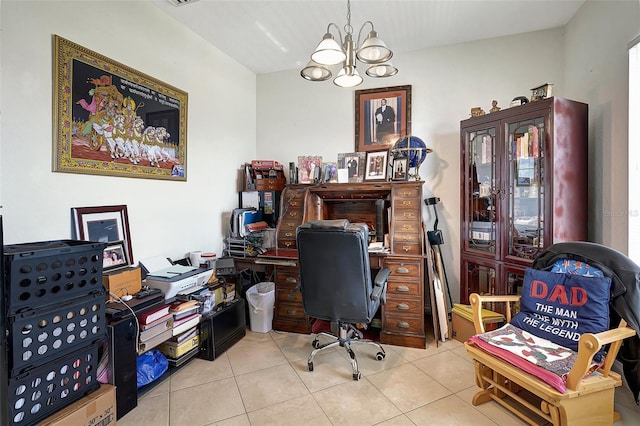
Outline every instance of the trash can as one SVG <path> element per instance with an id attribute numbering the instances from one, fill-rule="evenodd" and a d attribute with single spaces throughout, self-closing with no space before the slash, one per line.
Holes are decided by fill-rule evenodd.
<path id="1" fill-rule="evenodd" d="M 272 324 L 274 311 L 275 297 L 275 284 L 272 282 L 261 282 L 249 288 L 246 293 L 246 299 L 249 306 L 249 311 L 250 327 L 252 332 L 267 333 L 272 329 Z"/>

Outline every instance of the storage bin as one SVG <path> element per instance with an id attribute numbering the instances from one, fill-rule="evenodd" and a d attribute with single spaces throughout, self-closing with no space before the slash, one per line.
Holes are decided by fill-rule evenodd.
<path id="1" fill-rule="evenodd" d="M 96 378 L 99 344 L 96 343 L 32 369 L 15 377 L 10 377 L 7 394 L 8 418 L 9 425 L 14 426 L 32 425 L 78 400 L 99 388 L 100 384 Z"/>
<path id="2" fill-rule="evenodd" d="M 102 254 L 106 243 L 71 240 L 52 241 L 20 244 L 4 246 L 4 255 L 7 297 L 7 306 L 10 314 L 14 314 L 25 308 L 32 309 L 58 301 L 80 296 L 84 296 L 96 291 L 102 291 Z"/>
<path id="3" fill-rule="evenodd" d="M 42 364 L 71 352 L 81 346 L 104 340 L 107 335 L 105 311 L 106 293 L 102 291 L 90 295 L 51 305 L 32 310 L 23 311 L 8 318 L 9 341 L 9 370 L 12 376 L 17 375 L 33 366 Z"/>

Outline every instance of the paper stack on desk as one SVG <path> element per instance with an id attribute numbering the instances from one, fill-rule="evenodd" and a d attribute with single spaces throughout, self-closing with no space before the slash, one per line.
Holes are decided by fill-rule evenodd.
<path id="1" fill-rule="evenodd" d="M 368 252 L 373 253 L 381 253 L 385 251 L 384 243 L 382 242 L 373 242 L 369 244 L 368 248 Z"/>

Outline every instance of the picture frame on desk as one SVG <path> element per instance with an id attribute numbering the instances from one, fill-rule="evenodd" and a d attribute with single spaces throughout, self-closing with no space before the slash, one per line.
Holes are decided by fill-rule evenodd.
<path id="1" fill-rule="evenodd" d="M 388 177 L 388 164 L 389 150 L 380 150 L 378 151 L 366 151 L 366 166 L 364 178 L 365 181 L 386 181 Z"/>
<path id="2" fill-rule="evenodd" d="M 338 153 L 338 168 L 348 170 L 348 183 L 358 183 L 362 182 L 364 178 L 365 160 L 366 152 L 354 152 L 352 153 Z"/>
<path id="3" fill-rule="evenodd" d="M 125 249 L 125 257 L 127 260 L 127 265 L 131 265 L 134 261 L 131 242 L 127 208 L 127 205 L 115 205 L 113 206 L 85 207 L 76 207 L 72 208 L 72 219 L 74 223 L 74 238 L 86 241 L 92 241 L 108 243 L 116 243 L 122 241 Z"/>
<path id="4" fill-rule="evenodd" d="M 105 248 L 103 252 L 103 272 L 106 272 L 121 268 L 122 267 L 130 265 L 130 263 L 127 258 L 127 253 L 124 241 L 118 241 L 114 243 L 109 243 Z"/>
<path id="5" fill-rule="evenodd" d="M 399 158 L 394 158 L 392 164 L 392 181 L 408 181 L 408 158 L 404 157 Z"/>
<path id="6" fill-rule="evenodd" d="M 355 91 L 355 151 L 363 152 L 392 147 L 394 143 L 402 137 L 411 133 L 411 85 L 359 90 Z"/>

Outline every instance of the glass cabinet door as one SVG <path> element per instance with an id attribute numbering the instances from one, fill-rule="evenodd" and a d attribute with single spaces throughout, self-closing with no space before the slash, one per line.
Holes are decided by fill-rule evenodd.
<path id="1" fill-rule="evenodd" d="M 507 148 L 508 198 L 506 221 L 507 242 L 505 256 L 523 260 L 533 260 L 543 247 L 544 225 L 545 221 L 544 212 L 544 157 L 545 117 L 540 117 L 514 122 L 507 124 L 508 134 Z"/>
<path id="2" fill-rule="evenodd" d="M 497 180 L 496 173 L 496 128 L 491 128 L 471 131 L 466 133 L 466 156 L 465 163 L 467 168 L 466 195 L 464 213 L 467 217 L 463 220 L 467 226 L 466 233 L 465 249 L 495 255 L 496 251 L 496 184 Z"/>

